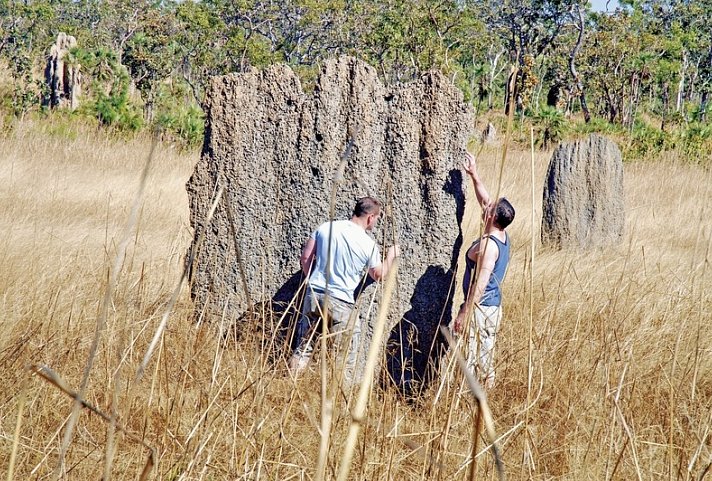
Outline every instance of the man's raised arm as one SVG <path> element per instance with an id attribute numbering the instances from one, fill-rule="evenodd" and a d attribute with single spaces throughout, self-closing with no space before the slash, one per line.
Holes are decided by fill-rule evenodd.
<path id="1" fill-rule="evenodd" d="M 483 210 L 487 208 L 491 203 L 491 199 L 489 194 L 477 171 L 476 161 L 473 155 L 466 151 L 466 159 L 464 163 L 464 168 L 471 178 L 473 182 L 478 202 Z"/>

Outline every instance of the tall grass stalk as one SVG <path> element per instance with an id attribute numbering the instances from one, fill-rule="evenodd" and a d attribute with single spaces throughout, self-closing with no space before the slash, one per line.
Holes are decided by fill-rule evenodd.
<path id="1" fill-rule="evenodd" d="M 12 481 L 18 449 L 20 442 L 21 429 L 23 418 L 24 410 L 26 403 L 26 397 L 25 390 L 21 389 L 18 399 L 18 414 L 12 441 L 12 447 L 8 467 L 6 481 Z"/>
<path id="2" fill-rule="evenodd" d="M 391 302 L 396 282 L 398 267 L 398 261 L 396 257 L 391 265 L 385 282 L 382 301 L 380 306 L 376 323 L 370 345 L 363 378 L 360 385 L 358 397 L 351 417 L 351 421 L 337 477 L 337 481 L 346 481 L 350 470 L 358 435 L 365 420 L 365 415 L 368 399 L 371 393 L 372 384 L 375 377 L 375 369 L 382 353 L 380 353 Z"/>
<path id="3" fill-rule="evenodd" d="M 120 238 L 119 246 L 112 266 L 109 273 L 109 279 L 105 292 L 100 313 L 97 319 L 94 337 L 92 342 L 77 396 L 74 402 L 69 420 L 67 424 L 60 448 L 59 461 L 55 473 L 55 479 L 59 479 L 63 474 L 66 452 L 71 442 L 77 420 L 81 410 L 81 401 L 85 395 L 90 375 L 98 349 L 101 336 L 105 329 L 109 309 L 112 298 L 131 237 L 131 233 L 138 221 L 141 205 L 150 167 L 152 162 L 157 142 L 154 138 L 148 158 L 139 181 L 139 185 L 128 220 L 123 233 Z M 111 464 L 111 454 L 107 453 L 107 463 Z"/>
<path id="4" fill-rule="evenodd" d="M 327 360 L 327 351 L 329 332 L 330 313 L 329 309 L 330 295 L 327 288 L 324 295 L 324 300 L 321 312 L 321 323 L 322 331 L 320 340 L 321 346 L 321 425 L 320 430 L 321 440 L 316 469 L 316 480 L 320 481 L 324 479 L 326 471 L 326 466 L 330 449 L 332 423 L 336 392 L 336 385 L 330 391 L 334 394 L 329 394 L 329 368 Z M 330 201 L 328 242 L 326 262 L 326 271 L 325 284 L 329 286 L 332 260 L 332 235 L 336 209 L 336 201 L 339 188 L 344 179 L 346 164 L 354 144 L 354 140 L 358 131 L 350 132 L 350 138 L 341 156 L 340 161 L 334 174 Z"/>
<path id="5" fill-rule="evenodd" d="M 113 416 L 105 413 L 90 403 L 80 397 L 80 392 L 71 390 L 60 376 L 47 366 L 42 366 L 34 365 L 30 367 L 30 371 L 39 376 L 65 394 L 74 400 L 75 403 L 80 405 L 80 408 L 85 409 L 98 416 L 104 421 L 112 425 L 116 431 L 123 433 L 126 437 L 145 448 L 149 453 L 147 461 L 144 468 L 144 472 L 155 464 L 156 453 L 154 448 L 143 440 L 127 430 L 120 424 L 116 420 Z"/>
<path id="6" fill-rule="evenodd" d="M 533 357 L 534 347 L 533 343 L 534 297 L 534 261 L 536 242 L 536 234 L 537 230 L 536 221 L 536 211 L 535 207 L 536 203 L 535 170 L 535 151 L 534 130 L 531 126 L 530 133 L 530 143 L 531 195 L 531 230 L 529 260 L 528 270 L 529 274 L 529 312 L 527 368 L 527 387 L 526 408 L 524 411 L 524 434 L 525 438 L 523 458 L 525 460 L 530 459 L 532 462 L 524 462 L 523 465 L 528 467 L 529 471 L 528 475 L 532 477 L 532 470 L 533 462 L 532 455 L 529 445 L 529 420 L 532 391 L 533 373 Z"/>
<path id="7" fill-rule="evenodd" d="M 191 271 L 193 263 L 202 244 L 205 238 L 206 233 L 219 202 L 223 199 L 223 186 L 219 187 L 212 203 L 205 218 L 205 230 L 201 233 L 185 266 L 162 317 L 159 325 L 155 332 L 151 342 L 136 372 L 134 380 L 134 384 L 139 383 L 164 331 L 174 306 L 177 301 L 188 273 Z"/>
<path id="8" fill-rule="evenodd" d="M 499 478 L 501 480 L 505 479 L 504 466 L 496 442 L 497 437 L 494 425 L 494 420 L 488 404 L 486 394 L 477 379 L 468 367 L 466 361 L 459 352 L 454 352 L 460 369 L 465 377 L 468 386 L 477 404 L 478 415 L 475 424 L 475 429 L 479 430 L 481 420 L 485 427 L 485 433 L 490 444 L 489 448 L 492 453 Z M 440 329 L 450 346 L 454 346 L 456 343 L 449 331 L 442 325 Z M 471 462 L 475 463 L 475 457 Z"/>
<path id="9" fill-rule="evenodd" d="M 635 472 L 639 481 L 643 480 L 640 468 L 639 457 L 637 451 L 635 435 L 627 422 L 620 406 L 620 397 L 623 384 L 628 367 L 628 365 L 626 364 L 621 375 L 618 388 L 612 400 L 616 411 L 620 419 L 621 424 L 630 443 L 632 455 L 635 467 Z"/>

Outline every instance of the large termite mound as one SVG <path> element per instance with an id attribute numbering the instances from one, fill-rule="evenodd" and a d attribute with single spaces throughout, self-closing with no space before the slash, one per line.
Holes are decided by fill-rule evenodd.
<path id="1" fill-rule="evenodd" d="M 47 89 L 47 94 L 43 100 L 43 104 L 52 108 L 67 108 L 74 110 L 78 108 L 81 91 L 81 67 L 74 57 L 72 50 L 77 47 L 76 37 L 60 32 L 50 50 L 45 69 L 45 82 Z"/>
<path id="2" fill-rule="evenodd" d="M 569 246 L 582 248 L 599 246 L 619 240 L 623 233 L 624 221 L 623 165 L 621 153 L 617 145 L 611 140 L 593 133 L 588 138 L 560 145 L 554 153 L 548 167 L 547 178 L 543 193 L 542 242 L 546 245 L 557 247 Z"/>
<path id="3" fill-rule="evenodd" d="M 411 83 L 384 87 L 373 67 L 353 58 L 345 57 L 326 61 L 311 93 L 304 92 L 295 73 L 285 65 L 213 78 L 208 97 L 206 134 L 202 155 L 187 185 L 190 199 L 190 219 L 195 235 L 190 252 L 196 255 L 191 275 L 191 291 L 197 314 L 241 329 L 245 312 L 284 312 L 300 285 L 299 254 L 308 235 L 329 218 L 332 193 L 335 189 L 335 218 L 349 218 L 356 199 L 371 194 L 385 203 L 385 214 L 373 233 L 382 248 L 395 242 L 401 244 L 402 253 L 396 291 L 391 307 L 390 367 L 393 375 L 406 384 L 422 375 L 433 346 L 439 324 L 450 322 L 451 286 L 461 242 L 461 220 L 464 209 L 464 192 L 460 164 L 473 125 L 472 111 L 464 102 L 461 92 L 440 72 L 430 72 Z M 381 291 L 371 285 L 359 300 L 362 315 L 374 320 Z M 206 225 L 207 214 L 221 188 L 223 192 L 210 223 Z M 278 324 L 279 316 L 259 316 L 262 322 Z M 405 366 L 401 361 L 401 348 L 405 354 Z"/>

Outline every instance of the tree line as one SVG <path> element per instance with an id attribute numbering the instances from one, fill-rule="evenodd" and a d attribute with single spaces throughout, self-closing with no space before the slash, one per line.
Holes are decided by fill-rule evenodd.
<path id="1" fill-rule="evenodd" d="M 645 137 L 645 147 L 665 151 L 670 143 L 699 150 L 712 139 L 707 113 L 712 81 L 712 0 L 623 0 L 613 12 L 593 12 L 585 0 L 130 0 L 0 0 L 0 56 L 9 68 L 12 86 L 3 93 L 4 109 L 17 116 L 40 110 L 46 90 L 41 73 L 49 48 L 60 31 L 76 37 L 77 45 L 66 59 L 81 66 L 87 101 L 81 111 L 105 124 L 132 130 L 155 124 L 190 142 L 199 143 L 202 135 L 202 107 L 210 77 L 282 62 L 291 65 L 308 87 L 318 71 L 322 58 L 343 54 L 358 56 L 373 65 L 385 82 L 405 82 L 432 68 L 441 69 L 462 91 L 479 115 L 502 112 L 512 106 L 521 119 L 529 119 L 538 126 L 544 144 L 558 139 L 566 128 L 612 131 Z"/>

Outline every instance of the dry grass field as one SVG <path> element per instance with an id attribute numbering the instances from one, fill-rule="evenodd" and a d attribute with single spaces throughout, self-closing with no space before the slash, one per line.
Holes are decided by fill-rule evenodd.
<path id="1" fill-rule="evenodd" d="M 115 141 L 90 129 L 62 130 L 26 122 L 0 142 L 0 471 L 10 479 L 139 479 L 153 447 L 156 462 L 146 480 L 318 479 L 321 405 L 318 369 L 295 382 L 283 363 L 270 366 L 253 336 L 246 335 L 237 343 L 219 343 L 213 326 L 192 324 L 189 297 L 184 287 L 167 320 L 167 326 L 142 378 L 135 376 L 179 282 L 184 254 L 190 239 L 185 183 L 197 158 L 158 145 L 136 221 L 128 237 L 123 234 L 150 149 L 150 140 Z M 513 257 L 505 287 L 505 316 L 497 347 L 498 385 L 488 394 L 507 479 L 638 480 L 664 479 L 701 480 L 712 462 L 712 322 L 712 174 L 680 162 L 625 164 L 626 234 L 619 243 L 588 252 L 543 250 L 538 243 L 542 185 L 549 154 L 536 154 L 533 175 L 528 151 L 512 151 L 506 162 L 501 190 L 518 209 L 512 229 Z M 473 435 L 477 410 L 454 364 L 447 365 L 450 371 L 415 404 L 404 403 L 392 390 L 373 389 L 352 465 L 350 480 L 498 479 L 485 438 Z M 333 394 L 333 424 L 325 466 L 325 479 L 334 479 L 341 463 L 355 394 Z M 83 409 L 67 442 L 64 435 L 71 424 L 72 399 L 32 370 L 30 366 L 49 366 L 71 390 L 79 390 L 91 353 L 97 353 L 88 374 L 85 400 L 109 419 Z M 483 179 L 496 191 L 499 153 L 495 148 L 480 156 Z M 123 248 L 115 280 L 111 270 Z M 98 325 L 100 329 L 95 352 L 92 347 Z M 473 214 L 472 233 L 480 216 Z"/>

